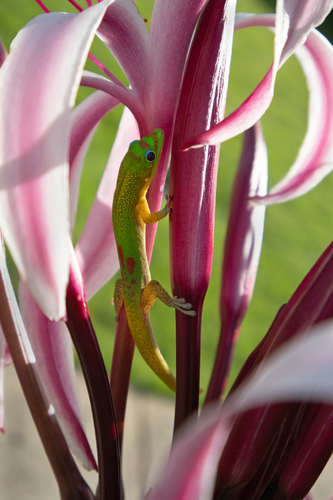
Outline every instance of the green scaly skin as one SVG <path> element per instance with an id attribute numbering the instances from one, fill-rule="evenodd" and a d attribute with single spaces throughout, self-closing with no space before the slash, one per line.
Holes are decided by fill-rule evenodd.
<path id="1" fill-rule="evenodd" d="M 131 143 L 128 152 L 121 163 L 113 203 L 112 216 L 114 233 L 116 241 L 121 272 L 121 280 L 117 280 L 114 299 L 117 320 L 122 303 L 124 303 L 130 330 L 134 340 L 142 356 L 146 362 L 159 377 L 170 389 L 175 391 L 176 385 L 175 378 L 164 359 L 156 342 L 151 328 L 149 310 L 157 298 L 161 300 L 167 305 L 180 310 L 186 314 L 194 316 L 195 312 L 190 310 L 192 306 L 183 299 L 172 298 L 158 282 L 151 280 L 146 254 L 145 239 L 145 225 L 156 222 L 164 217 L 171 211 L 168 200 L 165 207 L 158 212 L 150 213 L 146 198 L 146 192 L 154 176 L 162 151 L 164 139 L 164 134 L 161 129 L 157 129 L 142 139 Z"/>

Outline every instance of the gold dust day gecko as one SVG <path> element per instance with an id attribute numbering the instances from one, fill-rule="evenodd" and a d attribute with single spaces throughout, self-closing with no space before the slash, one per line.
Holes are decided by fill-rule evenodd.
<path id="1" fill-rule="evenodd" d="M 145 238 L 145 225 L 154 223 L 165 217 L 170 212 L 168 196 L 166 206 L 158 212 L 151 213 L 146 199 L 146 192 L 154 176 L 162 151 L 164 139 L 164 132 L 159 128 L 143 138 L 132 142 L 120 166 L 113 203 L 112 214 L 113 228 L 116 241 L 121 272 L 121 279 L 117 280 L 114 295 L 114 302 L 116 313 L 116 320 L 118 320 L 120 308 L 124 304 L 130 330 L 136 345 L 145 361 L 155 373 L 170 389 L 175 391 L 176 385 L 175 378 L 164 359 L 155 340 L 150 323 L 150 315 L 149 311 L 157 298 L 168 306 L 173 307 L 191 316 L 195 316 L 196 312 L 191 309 L 193 305 L 186 303 L 185 299 L 170 296 L 164 288 L 155 280 L 151 279 L 146 253 Z"/>

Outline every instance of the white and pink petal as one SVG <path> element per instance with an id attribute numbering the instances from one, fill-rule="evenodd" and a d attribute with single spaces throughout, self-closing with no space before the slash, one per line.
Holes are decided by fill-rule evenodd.
<path id="1" fill-rule="evenodd" d="M 79 104 L 74 110 L 72 114 L 72 121 L 69 158 L 70 167 L 69 174 L 70 196 L 70 216 L 71 228 L 74 228 L 79 192 L 80 183 L 84 159 L 95 131 L 101 119 L 112 109 L 119 104 L 119 101 L 113 97 L 101 91 L 96 91 Z"/>
<path id="2" fill-rule="evenodd" d="M 143 96 L 147 66 L 148 33 L 144 21 L 139 12 L 133 0 L 115 0 L 107 9 L 97 34 L 113 54 L 122 68 L 136 96 L 142 100 Z"/>
<path id="3" fill-rule="evenodd" d="M 216 468 L 230 429 L 230 417 L 236 414 L 265 404 L 290 401 L 302 401 L 306 398 L 314 402 L 333 404 L 333 390 L 331 382 L 333 375 L 333 321 L 329 320 L 315 326 L 307 336 L 298 336 L 278 350 L 264 363 L 260 365 L 251 377 L 238 388 L 224 404 L 204 409 L 198 421 L 190 423 L 182 428 L 175 440 L 169 459 L 157 483 L 147 497 L 147 500 L 178 500 L 211 498 L 216 476 Z"/>
<path id="4" fill-rule="evenodd" d="M 146 135 L 149 132 L 146 125 L 145 109 L 142 103 L 134 94 L 132 90 L 118 85 L 112 82 L 99 74 L 84 70 L 80 85 L 101 90 L 117 99 L 130 109 L 137 121 L 142 135 Z"/>
<path id="5" fill-rule="evenodd" d="M 40 380 L 49 402 L 54 407 L 59 424 L 70 448 L 86 469 L 91 470 L 97 470 L 97 465 L 92 453 L 83 428 L 81 407 L 75 371 L 72 341 L 65 323 L 61 321 L 50 321 L 42 312 L 27 288 L 21 280 L 18 287 L 20 307 L 22 315 L 36 359 L 36 366 Z"/>
<path id="6" fill-rule="evenodd" d="M 306 134 L 295 161 L 283 179 L 270 190 L 267 196 L 261 198 L 256 196 L 253 200 L 266 205 L 288 201 L 304 194 L 312 189 L 327 175 L 333 170 L 333 88 L 332 84 L 333 76 L 333 47 L 325 37 L 315 30 L 309 35 L 305 44 L 297 49 L 295 54 L 302 66 L 307 82 L 309 93 L 308 125 Z"/>
<path id="7" fill-rule="evenodd" d="M 255 124 L 267 110 L 273 97 L 276 75 L 279 68 L 295 51 L 299 46 L 305 42 L 309 34 L 315 26 L 321 23 L 332 7 L 332 1 L 313 2 L 309 0 L 282 0 L 277 3 L 274 50 L 274 59 L 271 67 L 265 76 L 256 88 L 243 104 L 221 122 L 210 129 L 188 140 L 182 146 L 183 150 L 192 147 L 199 147 L 205 144 L 216 144 L 227 140 L 243 132 Z M 236 18 L 235 28 L 251 26 L 273 26 L 271 14 L 257 16 L 241 15 Z"/>
<path id="8" fill-rule="evenodd" d="M 69 229 L 68 156 L 71 113 L 85 60 L 95 32 L 111 0 L 107 0 L 76 15 L 58 13 L 44 14 L 30 21 L 19 33 L 12 44 L 10 53 L 0 70 L 0 225 L 19 272 L 42 309 L 47 316 L 57 318 L 65 316 L 65 298 L 69 268 L 68 235 Z"/>
<path id="9" fill-rule="evenodd" d="M 186 59 L 195 26 L 205 2 L 204 0 L 171 0 L 167 2 L 163 0 L 156 0 L 154 5 L 149 34 L 149 45 L 147 65 L 145 76 L 145 91 L 144 102 L 147 110 L 149 131 L 158 127 L 163 129 L 166 135 L 166 140 L 171 141 L 172 128 L 175 116 L 176 108 L 179 97 Z"/>

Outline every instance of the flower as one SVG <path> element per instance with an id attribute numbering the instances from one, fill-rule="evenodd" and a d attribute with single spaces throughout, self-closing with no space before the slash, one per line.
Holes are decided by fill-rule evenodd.
<path id="1" fill-rule="evenodd" d="M 134 344 L 122 309 L 117 329 L 111 374 L 111 389 L 86 302 L 117 270 L 116 248 L 111 223 L 111 208 L 118 167 L 130 141 L 158 128 L 164 129 L 165 141 L 162 157 L 148 195 L 151 212 L 159 209 L 170 160 L 170 267 L 173 293 L 190 301 L 197 312 L 195 319 L 176 313 L 177 343 L 177 382 L 175 428 L 180 429 L 189 416 L 197 414 L 199 405 L 200 345 L 202 308 L 211 273 L 219 143 L 247 130 L 232 196 L 220 299 L 221 337 L 206 401 L 217 406 L 224 393 L 235 342 L 253 292 L 263 235 L 265 204 L 280 203 L 307 192 L 332 170 L 332 46 L 313 29 L 320 24 L 333 6 L 330 0 L 277 0 L 276 15 L 235 15 L 236 0 L 156 0 L 148 33 L 133 0 L 86 1 L 86 10 L 72 0 L 79 14 L 52 13 L 38 0 L 45 13 L 31 20 L 14 39 L 8 58 L 0 47 L 0 129 L 0 227 L 21 276 L 19 311 L 1 252 L 0 320 L 8 346 L 55 473 L 62 496 L 80 491 L 89 499 L 92 495 L 72 461 L 68 444 L 87 468 L 97 468 L 81 425 L 73 373 L 73 364 L 67 326 L 78 353 L 88 387 L 94 419 L 98 452 L 99 498 L 122 498 L 119 455 Z M 298 376 L 290 393 L 283 383 L 283 369 L 293 370 L 287 352 L 277 369 L 271 351 L 330 315 L 331 250 L 329 246 L 276 319 L 266 337 L 249 358 L 221 410 L 201 416 L 196 428 L 184 432 L 176 443 L 164 475 L 149 498 L 199 498 L 228 493 L 258 499 L 271 485 L 288 498 L 303 498 L 319 472 L 308 463 L 311 473 L 297 477 L 297 489 L 285 471 L 297 462 L 300 439 L 309 444 L 309 435 L 331 417 L 319 403 L 314 411 L 309 402 L 272 405 L 303 387 Z M 296 161 L 283 180 L 266 194 L 268 160 L 259 121 L 272 100 L 277 71 L 294 52 L 301 62 L 311 91 L 308 130 Z M 224 119 L 234 29 L 257 25 L 275 28 L 274 59 L 271 67 L 251 95 L 230 115 Z M 74 251 L 71 242 L 84 157 L 99 120 L 121 102 L 126 108 L 88 220 Z M 128 89 L 89 52 L 95 33 L 116 58 L 128 80 Z M 74 108 L 78 86 L 91 87 L 97 91 Z M 156 227 L 147 227 L 147 256 L 151 257 Z M 268 372 L 275 369 L 282 382 L 273 397 L 268 390 L 275 385 Z M 89 56 L 106 76 L 84 70 L 84 64 Z M 53 407 L 47 405 L 41 391 L 42 384 Z M 257 364 L 259 380 L 249 383 Z M 324 458 L 331 447 L 321 443 Z M 299 433 L 295 429 L 298 422 L 304 424 Z M 329 336 L 324 331 L 320 346 Z M 0 362 L 5 357 L 1 343 Z M 263 409 L 252 407 L 269 402 Z M 322 395 L 332 401 L 325 388 Z M 178 473 L 185 460 L 187 468 Z"/>

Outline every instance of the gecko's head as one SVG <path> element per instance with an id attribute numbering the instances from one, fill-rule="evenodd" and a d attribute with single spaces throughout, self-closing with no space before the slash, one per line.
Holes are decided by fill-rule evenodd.
<path id="1" fill-rule="evenodd" d="M 148 135 L 140 140 L 133 141 L 130 145 L 128 153 L 131 159 L 132 169 L 136 170 L 139 177 L 142 179 L 145 190 L 149 187 L 150 183 L 154 176 L 162 151 L 164 140 L 164 133 L 162 129 L 157 129 Z"/>

